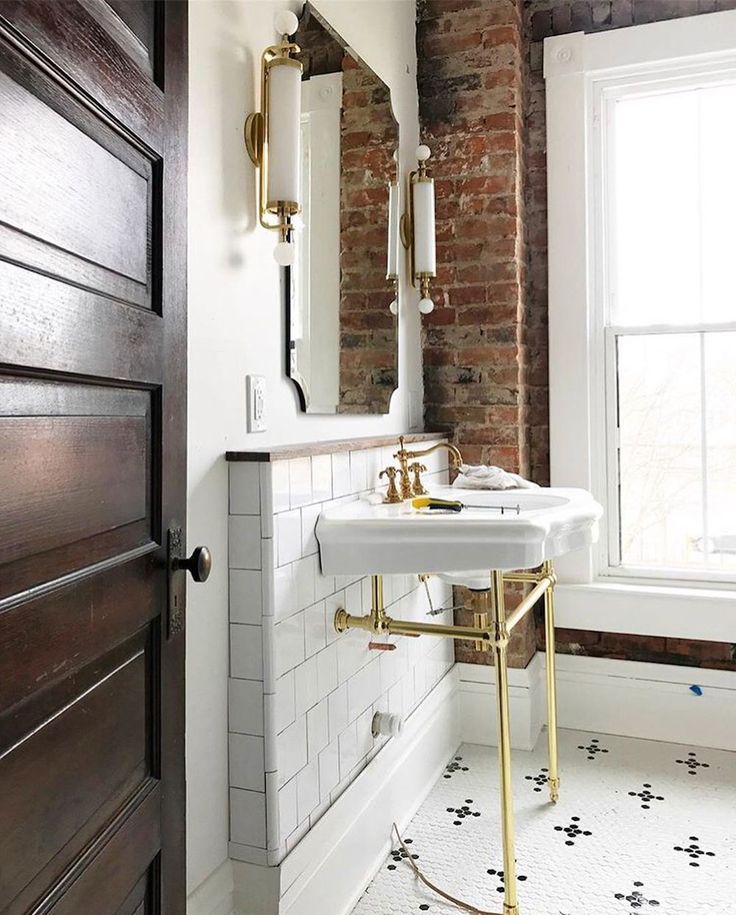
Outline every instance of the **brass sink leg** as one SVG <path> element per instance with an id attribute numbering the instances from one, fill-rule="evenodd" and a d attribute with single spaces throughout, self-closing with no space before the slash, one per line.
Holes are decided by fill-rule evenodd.
<path id="1" fill-rule="evenodd" d="M 491 575 L 491 602 L 493 622 L 493 648 L 496 676 L 496 692 L 498 743 L 504 876 L 504 915 L 518 915 L 514 820 L 511 772 L 511 751 L 507 654 L 509 635 L 506 619 L 503 572 L 493 571 Z"/>
<path id="2" fill-rule="evenodd" d="M 551 578 L 552 583 L 544 595 L 545 638 L 546 646 L 547 727 L 548 749 L 548 783 L 551 803 L 557 803 L 559 796 L 559 790 L 560 782 L 558 770 L 557 722 L 556 677 L 554 605 L 554 586 L 556 578 L 551 562 L 545 562 L 542 571 Z"/>

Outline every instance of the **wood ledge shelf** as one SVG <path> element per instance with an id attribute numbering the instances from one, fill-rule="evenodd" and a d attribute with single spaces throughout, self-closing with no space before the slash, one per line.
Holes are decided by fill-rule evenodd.
<path id="1" fill-rule="evenodd" d="M 228 462 L 272 462 L 332 453 L 362 450 L 398 445 L 399 432 L 394 435 L 292 444 L 239 451 L 226 451 L 225 456 Z M 446 440 L 449 436 L 444 432 L 430 432 L 403 433 L 405 441 L 409 443 L 437 440 Z"/>

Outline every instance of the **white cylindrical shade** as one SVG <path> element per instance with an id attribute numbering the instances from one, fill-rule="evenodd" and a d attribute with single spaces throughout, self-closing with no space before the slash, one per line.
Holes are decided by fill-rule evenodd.
<path id="1" fill-rule="evenodd" d="M 435 219 L 434 183 L 431 179 L 417 180 L 412 184 L 413 204 L 414 265 L 415 274 L 426 274 L 434 276 L 436 272 Z"/>
<path id="2" fill-rule="evenodd" d="M 399 250 L 399 188 L 397 183 L 391 183 L 388 187 L 389 192 L 388 207 L 387 265 L 387 279 L 398 278 Z"/>
<path id="3" fill-rule="evenodd" d="M 301 101 L 301 66 L 294 61 L 288 64 L 284 63 L 273 64 L 268 67 L 267 89 L 268 93 L 267 180 L 267 209 L 274 209 L 279 202 L 299 203 Z"/>

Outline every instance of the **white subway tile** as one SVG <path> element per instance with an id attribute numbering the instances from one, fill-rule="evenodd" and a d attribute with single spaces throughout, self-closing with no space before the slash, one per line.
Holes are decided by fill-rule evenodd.
<path id="1" fill-rule="evenodd" d="M 323 455 L 316 455 L 312 457 L 312 493 L 314 501 L 323 502 L 332 499 L 332 456 L 328 454 Z"/>
<path id="2" fill-rule="evenodd" d="M 279 834 L 282 838 L 292 833 L 296 827 L 298 822 L 297 807 L 297 789 L 296 778 L 293 778 L 291 781 L 279 788 L 278 795 L 279 825 Z"/>
<path id="3" fill-rule="evenodd" d="M 266 805 L 264 793 L 246 790 L 230 788 L 230 837 L 233 842 L 260 848 L 266 848 Z"/>
<path id="4" fill-rule="evenodd" d="M 325 647 L 326 641 L 325 612 L 325 606 L 324 602 L 319 602 L 308 608 L 305 612 L 305 653 L 308 658 L 315 654 Z"/>
<path id="5" fill-rule="evenodd" d="M 261 680 L 263 675 L 262 644 L 262 634 L 260 626 L 236 624 L 230 624 L 230 661 L 231 677 L 255 680 Z"/>
<path id="6" fill-rule="evenodd" d="M 366 633 L 359 630 L 350 630 L 342 634 L 337 643 L 338 681 L 344 683 L 369 661 L 368 645 L 370 636 Z"/>
<path id="7" fill-rule="evenodd" d="M 275 669 L 275 649 L 274 618 L 270 616 L 262 618 L 262 660 L 263 673 L 264 693 L 274 693 L 277 675 Z"/>
<path id="8" fill-rule="evenodd" d="M 287 460 L 271 462 L 272 502 L 274 515 L 280 513 L 289 509 L 291 504 L 290 493 L 290 484 L 289 463 Z"/>
<path id="9" fill-rule="evenodd" d="M 241 514 L 246 515 L 259 515 L 261 510 L 260 487 L 260 477 L 259 464 L 255 462 L 229 462 L 229 511 L 231 515 Z"/>
<path id="10" fill-rule="evenodd" d="M 279 514 L 275 519 L 275 529 L 277 548 L 277 564 L 281 566 L 298 560 L 301 555 L 301 514 L 297 509 Z"/>
<path id="11" fill-rule="evenodd" d="M 329 737 L 328 720 L 328 705 L 327 700 L 323 700 L 307 712 L 308 759 L 313 761 L 328 742 Z"/>
<path id="12" fill-rule="evenodd" d="M 307 762 L 306 716 L 301 716 L 296 719 L 294 723 L 285 729 L 276 737 L 277 768 L 280 786 L 293 777 Z"/>
<path id="13" fill-rule="evenodd" d="M 309 556 L 294 563 L 294 571 L 296 590 L 296 596 L 299 609 L 306 608 L 315 602 L 315 581 L 317 565 L 315 556 Z"/>
<path id="14" fill-rule="evenodd" d="M 267 772 L 265 777 L 266 791 L 266 816 L 267 838 L 267 849 L 274 850 L 278 848 L 281 840 L 279 832 L 279 801 L 278 780 L 275 772 Z"/>
<path id="15" fill-rule="evenodd" d="M 359 580 L 345 588 L 345 608 L 351 614 L 361 616 L 364 612 L 363 595 L 362 580 Z"/>
<path id="16" fill-rule="evenodd" d="M 255 571 L 238 569 L 229 571 L 229 591 L 230 621 L 260 626 L 263 609 L 262 600 L 261 572 Z"/>
<path id="17" fill-rule="evenodd" d="M 367 478 L 365 452 L 361 451 L 350 451 L 350 484 L 351 492 L 356 493 L 363 491 L 367 488 Z"/>
<path id="18" fill-rule="evenodd" d="M 289 473 L 291 497 L 290 502 L 293 509 L 312 502 L 311 458 L 305 457 L 289 460 Z"/>
<path id="19" fill-rule="evenodd" d="M 229 568 L 234 569 L 242 569 L 261 570 L 261 537 L 260 520 L 257 516 L 237 515 L 229 517 Z"/>
<path id="20" fill-rule="evenodd" d="M 358 750 L 358 743 L 356 722 L 352 722 L 338 737 L 340 770 L 341 779 L 348 775 L 359 761 Z"/>
<path id="21" fill-rule="evenodd" d="M 274 627 L 274 676 L 277 678 L 304 661 L 304 613 L 298 613 L 276 623 Z"/>
<path id="22" fill-rule="evenodd" d="M 314 808 L 309 818 L 310 829 L 314 827 L 319 820 L 328 810 L 330 806 L 330 802 L 329 797 L 327 797 L 321 801 L 316 808 Z"/>
<path id="23" fill-rule="evenodd" d="M 375 489 L 379 484 L 379 473 L 388 465 L 382 461 L 382 449 L 376 448 L 374 449 L 366 449 L 365 454 L 367 485 L 367 489 Z"/>
<path id="24" fill-rule="evenodd" d="M 274 597 L 273 612 L 276 620 L 282 619 L 293 614 L 299 609 L 294 576 L 294 564 L 289 564 L 277 567 L 274 571 L 273 583 Z"/>
<path id="25" fill-rule="evenodd" d="M 279 733 L 295 720 L 295 702 L 294 671 L 292 669 L 277 679 L 276 684 L 273 725 L 275 732 Z"/>
<path id="26" fill-rule="evenodd" d="M 229 734 L 230 786 L 257 791 L 265 791 L 264 763 L 264 742 L 263 737 L 239 734 Z"/>
<path id="27" fill-rule="evenodd" d="M 352 676 L 348 682 L 348 716 L 351 721 L 356 718 L 367 708 L 374 703 L 380 694 L 380 673 L 379 660 L 377 656 L 376 658 Z"/>
<path id="28" fill-rule="evenodd" d="M 320 799 L 323 800 L 328 799 L 331 791 L 336 787 L 339 781 L 339 760 L 338 741 L 335 739 L 322 750 L 319 755 Z"/>
<path id="29" fill-rule="evenodd" d="M 318 686 L 316 657 L 312 656 L 295 669 L 295 689 L 296 711 L 297 716 L 304 713 L 318 702 Z"/>
<path id="30" fill-rule="evenodd" d="M 309 830 L 309 820 L 308 818 L 300 824 L 286 839 L 286 847 L 287 853 L 291 852 L 294 848 L 304 837 Z"/>
<path id="31" fill-rule="evenodd" d="M 335 628 L 334 623 L 335 615 L 339 609 L 345 608 L 346 602 L 346 596 L 344 591 L 339 591 L 325 599 L 326 619 L 326 638 L 328 644 L 335 642 L 341 635 Z"/>
<path id="32" fill-rule="evenodd" d="M 263 686 L 260 681 L 230 678 L 228 683 L 229 699 L 229 732 L 263 736 L 264 732 L 264 711 Z"/>
<path id="33" fill-rule="evenodd" d="M 330 575 L 324 575 L 321 570 L 320 566 L 319 557 L 316 557 L 315 582 L 315 599 L 318 600 L 324 599 L 335 592 L 335 577 Z"/>
<path id="34" fill-rule="evenodd" d="M 302 556 L 310 556 L 318 552 L 318 544 L 315 533 L 316 524 L 322 508 L 320 503 L 308 506 L 301 507 L 302 537 Z"/>
<path id="35" fill-rule="evenodd" d="M 320 800 L 319 785 L 319 773 L 318 760 L 316 758 L 297 774 L 297 796 L 298 822 L 303 822 L 318 805 Z"/>
<path id="36" fill-rule="evenodd" d="M 340 733 L 347 727 L 349 720 L 348 715 L 347 692 L 347 686 L 343 684 L 328 696 L 328 707 L 329 735 L 331 740 L 335 740 Z"/>
<path id="37" fill-rule="evenodd" d="M 366 756 L 373 750 L 374 744 L 374 739 L 372 733 L 372 720 L 374 716 L 374 711 L 372 707 L 361 714 L 356 723 L 357 741 L 357 755 L 359 760 Z"/>
<path id="38" fill-rule="evenodd" d="M 259 462 L 259 476 L 260 492 L 261 514 L 261 526 L 262 536 L 272 538 L 273 536 L 273 521 L 274 507 L 272 473 L 272 466 L 271 462 Z"/>
<path id="39" fill-rule="evenodd" d="M 318 682 L 318 695 L 320 700 L 323 699 L 338 686 L 337 663 L 337 646 L 333 642 L 316 655 Z"/>
<path id="40" fill-rule="evenodd" d="M 332 480 L 333 498 L 338 498 L 347 495 L 351 493 L 350 456 L 349 452 L 342 452 L 332 454 Z"/>

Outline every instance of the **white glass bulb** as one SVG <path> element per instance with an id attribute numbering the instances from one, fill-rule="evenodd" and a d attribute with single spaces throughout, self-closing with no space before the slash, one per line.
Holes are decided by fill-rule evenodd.
<path id="1" fill-rule="evenodd" d="M 420 313 L 425 314 L 431 313 L 434 309 L 434 303 L 432 299 L 428 298 L 422 298 L 419 302 L 419 309 Z"/>
<path id="2" fill-rule="evenodd" d="M 416 152 L 416 157 L 418 161 L 422 162 L 427 160 L 431 157 L 431 152 L 430 148 L 426 145 L 422 144 L 417 147 Z"/>
<path id="3" fill-rule="evenodd" d="M 297 30 L 299 25 L 297 16 L 291 10 L 282 10 L 276 14 L 274 21 L 274 26 L 279 35 L 285 35 L 292 36 Z"/>
<path id="4" fill-rule="evenodd" d="M 271 211 L 281 203 L 295 204 L 299 202 L 301 110 L 301 70 L 299 66 L 285 65 L 271 65 L 268 70 L 267 90 L 269 94 L 268 136 L 267 205 Z"/>
<path id="5" fill-rule="evenodd" d="M 415 273 L 435 275 L 436 269 L 435 210 L 434 185 L 433 180 L 418 180 L 412 184 L 411 189 L 413 196 L 414 224 L 414 265 Z"/>
<path id="6" fill-rule="evenodd" d="M 398 313 L 398 303 L 396 299 L 393 299 L 389 306 L 389 310 L 392 315 L 397 315 Z"/>
<path id="7" fill-rule="evenodd" d="M 279 265 L 283 267 L 291 266 L 293 264 L 295 252 L 294 245 L 285 241 L 281 241 L 274 247 L 274 258 Z"/>

